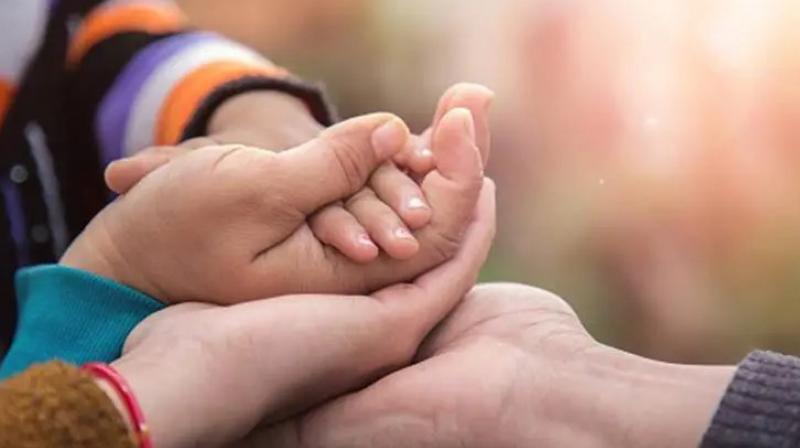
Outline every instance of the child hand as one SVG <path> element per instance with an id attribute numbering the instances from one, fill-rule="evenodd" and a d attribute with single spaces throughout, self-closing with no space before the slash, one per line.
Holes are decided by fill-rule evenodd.
<path id="1" fill-rule="evenodd" d="M 370 174 L 407 144 L 408 131 L 399 119 L 387 114 L 377 114 L 350 120 L 324 131 L 319 138 L 281 154 L 239 146 L 219 147 L 188 153 L 152 172 L 127 194 L 100 213 L 62 259 L 62 263 L 110 277 L 168 301 L 190 300 L 229 303 L 298 292 L 359 293 L 415 277 L 453 255 L 472 214 L 482 183 L 482 164 L 475 144 L 471 114 L 462 108 L 446 113 L 432 138 L 437 166 L 423 181 L 422 189 L 435 212 L 429 225 L 417 233 L 421 251 L 406 262 L 383 256 L 366 266 L 359 266 L 315 238 L 306 219 L 323 206 L 349 196 L 362 189 Z"/>
<path id="2" fill-rule="evenodd" d="M 386 163 L 373 174 L 367 187 L 349 199 L 343 207 L 340 203 L 330 205 L 313 216 L 310 221 L 313 230 L 320 240 L 336 248 L 355 261 L 368 262 L 378 257 L 378 250 L 364 238 L 364 230 L 388 255 L 398 259 L 406 259 L 415 254 L 419 244 L 412 238 L 407 238 L 403 222 L 410 230 L 418 230 L 429 223 L 432 213 L 418 182 L 435 167 L 435 163 L 431 139 L 434 131 L 446 113 L 455 108 L 466 108 L 471 112 L 475 131 L 475 142 L 480 152 L 483 164 L 488 162 L 491 137 L 488 113 L 495 93 L 479 84 L 461 83 L 450 87 L 439 100 L 432 124 L 421 136 L 412 136 L 407 146 L 393 158 L 392 163 Z"/>
<path id="3" fill-rule="evenodd" d="M 378 256 L 378 248 L 370 243 L 370 239 L 393 258 L 406 259 L 414 255 L 419 247 L 417 241 L 406 232 L 406 227 L 416 231 L 429 223 L 432 213 L 418 182 L 436 166 L 430 142 L 434 131 L 446 112 L 459 107 L 468 109 L 472 114 L 475 131 L 475 140 L 481 154 L 483 165 L 487 163 L 490 149 L 489 109 L 495 93 L 485 87 L 477 84 L 462 83 L 453 86 L 441 97 L 431 126 L 420 136 L 412 136 L 406 148 L 395 156 L 392 163 L 386 163 L 373 174 L 367 187 L 358 192 L 344 204 L 331 204 L 310 219 L 312 229 L 320 240 L 334 247 L 355 261 L 370 262 Z"/>
<path id="4" fill-rule="evenodd" d="M 485 165 L 489 154 L 490 138 L 488 110 L 494 95 L 488 88 L 479 85 L 463 83 L 451 87 L 440 99 L 432 125 L 420 136 L 413 136 L 403 150 L 373 173 L 367 186 L 348 199 L 327 206 L 309 218 L 309 224 L 316 237 L 322 242 L 335 248 L 355 262 L 366 263 L 378 258 L 380 248 L 388 256 L 397 259 L 408 259 L 417 253 L 420 245 L 411 232 L 428 224 L 433 213 L 417 181 L 421 179 L 434 168 L 433 153 L 430 148 L 433 130 L 447 111 L 459 107 L 468 108 L 472 114 L 476 135 L 476 142 Z M 224 143 L 246 144 L 257 147 L 286 149 L 293 144 L 300 144 L 318 135 L 321 130 L 302 103 L 293 98 L 271 92 L 255 92 L 241 95 L 223 106 L 210 127 L 212 137 L 189 140 L 179 147 L 150 148 L 137 157 L 111 166 L 106 174 L 108 186 L 118 194 L 124 194 L 150 171 L 180 154 L 189 152 L 180 148 L 199 149 Z M 277 111 L 292 122 L 287 126 L 264 126 L 264 119 Z"/>
<path id="5" fill-rule="evenodd" d="M 483 165 L 487 164 L 490 155 L 491 137 L 489 114 L 494 97 L 494 92 L 482 85 L 470 83 L 460 83 L 452 86 L 442 95 L 438 103 L 431 126 L 424 131 L 420 136 L 412 135 L 408 146 L 392 159 L 395 163 L 416 178 L 420 178 L 432 170 L 435 163 L 431 149 L 431 137 L 438 124 L 446 113 L 455 108 L 464 108 L 469 110 L 472 115 L 476 134 L 475 142 L 481 154 Z"/>

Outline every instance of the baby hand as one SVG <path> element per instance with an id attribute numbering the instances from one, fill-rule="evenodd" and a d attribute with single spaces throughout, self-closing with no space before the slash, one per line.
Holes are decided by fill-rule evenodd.
<path id="1" fill-rule="evenodd" d="M 475 142 L 480 150 L 483 163 L 487 162 L 490 144 L 489 110 L 494 94 L 487 88 L 478 84 L 460 83 L 449 88 L 439 101 L 432 125 L 420 137 L 412 135 L 406 148 L 393 157 L 393 161 L 385 163 L 373 173 L 367 186 L 343 203 L 329 205 L 310 218 L 310 225 L 316 236 L 323 242 L 335 248 L 356 262 L 368 262 L 374 260 L 379 254 L 378 247 L 393 259 L 408 259 L 416 253 L 420 245 L 408 230 L 419 230 L 430 222 L 432 212 L 418 181 L 435 168 L 431 138 L 440 121 L 447 112 L 455 108 L 467 108 L 472 114 L 475 132 Z"/>

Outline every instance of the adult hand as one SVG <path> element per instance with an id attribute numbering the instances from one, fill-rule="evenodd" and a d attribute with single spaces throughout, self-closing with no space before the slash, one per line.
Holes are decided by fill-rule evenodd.
<path id="1" fill-rule="evenodd" d="M 383 256 L 366 266 L 353 261 L 315 237 L 307 219 L 321 208 L 362 189 L 372 172 L 406 145 L 409 133 L 402 121 L 390 114 L 375 114 L 352 119 L 325 130 L 318 138 L 291 150 L 278 153 L 242 146 L 208 148 L 183 155 L 151 172 L 125 195 L 101 212 L 66 253 L 61 263 L 120 281 L 161 299 L 229 303 L 299 292 L 365 293 L 396 282 L 408 280 L 448 259 L 457 249 L 462 234 L 473 212 L 482 182 L 482 160 L 474 142 L 471 113 L 457 107 L 443 116 L 433 137 L 437 168 L 426 176 L 421 186 L 434 211 L 430 224 L 416 233 L 421 248 L 413 258 L 402 261 Z"/>
<path id="2" fill-rule="evenodd" d="M 421 136 L 412 136 L 405 148 L 395 156 L 393 162 L 386 162 L 371 175 L 366 186 L 345 201 L 338 201 L 325 207 L 310 218 L 310 229 L 320 241 L 335 248 L 354 261 L 365 263 L 376 259 L 380 249 L 393 258 L 407 259 L 418 251 L 418 242 L 407 231 L 420 229 L 430 223 L 432 211 L 424 192 L 415 180 L 421 179 L 435 167 L 432 146 L 432 136 L 446 113 L 457 108 L 464 108 L 470 111 L 474 122 L 475 140 L 485 164 L 488 160 L 490 143 L 489 110 L 494 94 L 484 86 L 462 83 L 452 87 L 443 95 L 435 112 L 432 124 Z M 304 104 L 298 99 L 283 93 L 271 91 L 255 91 L 234 96 L 219 107 L 209 122 L 209 136 L 189 140 L 174 148 L 165 147 L 146 150 L 133 163 L 115 164 L 107 173 L 108 185 L 117 193 L 124 194 L 148 172 L 175 157 L 191 150 L 223 144 L 247 145 L 279 152 L 302 144 L 317 137 L 324 129 L 313 118 Z"/>
<path id="3" fill-rule="evenodd" d="M 488 180 L 483 189 L 477 212 L 465 235 L 464 244 L 453 259 L 409 284 L 398 284 L 367 296 L 299 295 L 262 300 L 226 307 L 192 303 L 172 306 L 143 321 L 129 336 L 123 355 L 114 365 L 130 383 L 143 408 L 154 436 L 155 445 L 164 448 L 191 446 L 217 446 L 241 439 L 260 422 L 273 423 L 331 397 L 362 386 L 372 380 L 410 362 L 423 338 L 455 305 L 471 287 L 490 248 L 494 230 L 494 187 Z"/>
<path id="4" fill-rule="evenodd" d="M 586 332 L 571 308 L 562 299 L 536 288 L 518 285 L 484 285 L 476 287 L 423 344 L 415 364 L 390 374 L 365 389 L 337 399 L 302 416 L 252 434 L 241 446 L 300 447 L 499 447 L 626 446 L 671 447 L 697 445 L 733 373 L 733 367 L 706 367 L 673 365 L 640 358 L 597 343 Z"/>

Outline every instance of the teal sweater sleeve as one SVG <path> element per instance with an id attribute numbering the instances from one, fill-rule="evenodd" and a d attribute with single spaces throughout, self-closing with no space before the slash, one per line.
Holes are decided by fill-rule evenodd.
<path id="1" fill-rule="evenodd" d="M 126 337 L 138 323 L 148 316 L 165 307 L 162 303 L 138 291 L 90 273 L 57 265 L 44 265 L 18 271 L 16 278 L 17 297 L 19 304 L 19 320 L 14 340 L 0 368 L 0 380 L 22 371 L 34 363 L 57 359 L 76 364 L 92 361 L 111 362 L 119 357 Z"/>

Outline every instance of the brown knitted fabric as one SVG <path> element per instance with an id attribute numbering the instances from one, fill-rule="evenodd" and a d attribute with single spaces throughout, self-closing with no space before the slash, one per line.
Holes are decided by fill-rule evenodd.
<path id="1" fill-rule="evenodd" d="M 35 366 L 0 384 L 0 448 L 53 448 L 57 447 L 108 448 L 135 448 L 124 421 L 110 399 L 95 383 L 92 377 L 76 368 L 61 362 L 51 362 Z"/>

